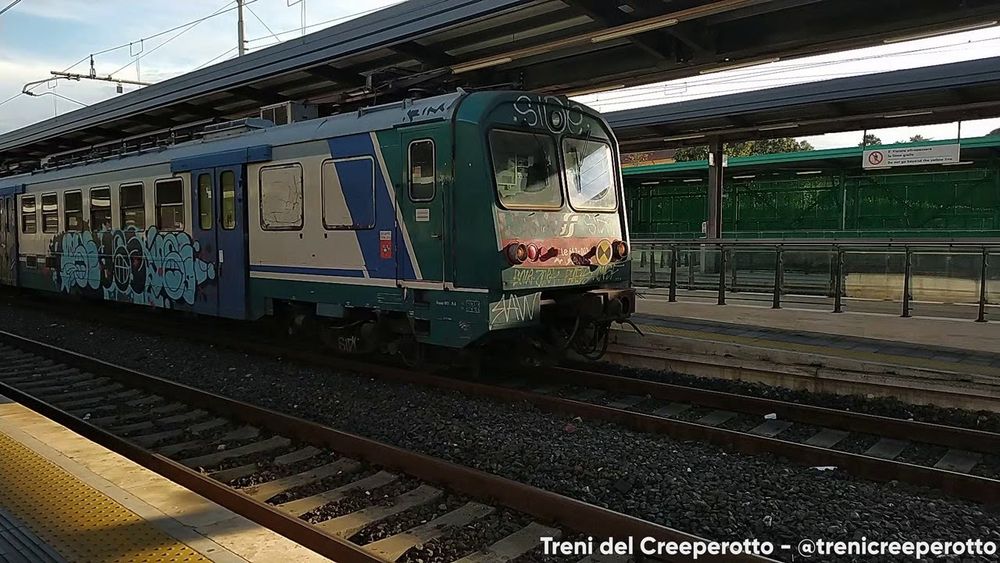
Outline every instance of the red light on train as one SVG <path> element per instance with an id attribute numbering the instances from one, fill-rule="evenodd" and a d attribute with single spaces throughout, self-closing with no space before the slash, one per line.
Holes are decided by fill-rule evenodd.
<path id="1" fill-rule="evenodd" d="M 513 265 L 518 265 L 523 263 L 528 257 L 528 249 L 524 244 L 518 243 L 511 243 L 506 248 L 505 254 L 509 262 Z"/>
<path id="2" fill-rule="evenodd" d="M 628 256 L 629 252 L 629 247 L 627 243 L 623 241 L 616 241 L 613 246 L 614 258 L 616 260 L 624 260 Z"/>
<path id="3" fill-rule="evenodd" d="M 533 244 L 527 245 L 527 259 L 532 261 L 536 261 L 539 257 L 540 253 L 538 248 Z"/>

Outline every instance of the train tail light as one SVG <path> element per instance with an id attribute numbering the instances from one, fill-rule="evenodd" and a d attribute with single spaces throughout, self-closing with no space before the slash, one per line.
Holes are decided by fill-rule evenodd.
<path id="1" fill-rule="evenodd" d="M 506 248 L 505 254 L 510 264 L 515 265 L 521 264 L 528 259 L 528 249 L 524 244 L 518 243 L 511 243 Z"/>
<path id="2" fill-rule="evenodd" d="M 628 257 L 629 251 L 629 246 L 626 242 L 622 241 L 616 241 L 613 246 L 614 258 L 616 260 L 623 260 Z"/>

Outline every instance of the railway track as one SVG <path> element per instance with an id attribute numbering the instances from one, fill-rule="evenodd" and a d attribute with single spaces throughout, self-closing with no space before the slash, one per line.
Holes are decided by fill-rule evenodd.
<path id="1" fill-rule="evenodd" d="M 995 479 L 1000 449 L 1000 434 L 712 391 L 568 368 L 541 368 L 524 371 L 513 378 L 505 377 L 488 381 L 472 381 L 376 365 L 347 365 L 339 358 L 335 365 L 340 369 L 354 369 L 396 381 L 431 386 L 494 399 L 529 403 L 541 409 L 586 419 L 614 422 L 638 431 L 663 434 L 679 440 L 693 440 L 715 444 L 748 454 L 771 454 L 811 467 L 840 469 L 866 479 L 886 482 L 897 481 L 939 490 L 954 497 L 990 504 L 1000 504 L 1000 480 Z M 284 357 L 331 367 L 330 358 L 313 352 L 284 350 Z M 925 447 L 926 462 L 899 460 L 900 454 L 917 445 Z M 743 430 L 723 426 L 740 419 L 754 422 Z M 837 448 L 846 444 L 865 446 L 858 452 Z M 679 417 L 696 413 L 694 420 L 684 420 Z M 980 468 L 983 474 L 971 473 Z"/>
<path id="2" fill-rule="evenodd" d="M 0 332 L 0 392 L 85 436 L 230 509 L 339 562 L 406 561 L 408 557 L 467 563 L 496 563 L 539 558 L 540 537 L 648 537 L 667 542 L 696 541 L 700 538 L 503 478 L 328 428 L 317 424 L 158 378 L 5 332 Z M 718 556 L 719 561 L 748 559 Z"/>
<path id="3" fill-rule="evenodd" d="M 679 440 L 703 441 L 749 454 L 772 454 L 809 467 L 836 468 L 874 481 L 897 481 L 935 489 L 956 497 L 989 504 L 1000 504 L 1000 434 L 989 432 L 733 394 L 579 369 L 561 368 L 537 368 L 520 370 L 515 377 L 504 375 L 472 380 L 431 374 L 330 355 L 289 341 L 276 343 L 242 333 L 236 336 L 224 330 L 209 330 L 194 337 L 245 352 L 281 357 L 328 368 L 353 371 L 398 382 L 425 385 L 498 400 L 530 403 L 541 409 L 589 419 L 614 422 L 639 431 L 664 434 Z M 192 338 L 190 327 L 169 322 L 138 323 L 123 314 L 114 321 L 183 338 Z"/>
<path id="4" fill-rule="evenodd" d="M 214 335 L 215 343 L 251 353 L 272 355 L 339 370 L 349 370 L 398 382 L 430 386 L 498 400 L 529 403 L 543 410 L 587 419 L 614 422 L 638 431 L 663 434 L 676 439 L 706 442 L 749 454 L 772 454 L 809 467 L 834 468 L 868 479 L 885 482 L 897 481 L 938 490 L 955 497 L 988 504 L 1000 504 L 1000 433 L 920 422 L 675 385 L 587 370 L 558 367 L 524 368 L 512 377 L 506 373 L 475 379 L 450 377 L 335 356 L 288 343 L 281 344 L 245 337 L 233 338 Z M 186 331 L 160 326 L 181 337 Z"/>
<path id="5" fill-rule="evenodd" d="M 321 366 L 352 370 L 404 383 L 421 384 L 499 400 L 529 403 L 541 409 L 587 419 L 614 422 L 635 430 L 663 434 L 679 440 L 695 440 L 730 448 L 742 453 L 776 455 L 806 466 L 843 470 L 863 478 L 884 482 L 897 481 L 941 491 L 954 497 L 990 504 L 1000 504 L 1000 433 L 900 419 L 676 385 L 587 370 L 557 367 L 523 369 L 513 377 L 506 374 L 470 380 L 340 358 L 308 350 L 257 342 L 249 345 L 257 353 L 272 354 Z M 248 350 L 247 343 L 227 341 L 226 345 Z"/>

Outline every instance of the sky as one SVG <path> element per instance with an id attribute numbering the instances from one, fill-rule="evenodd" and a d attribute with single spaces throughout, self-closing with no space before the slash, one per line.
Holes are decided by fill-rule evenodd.
<path id="1" fill-rule="evenodd" d="M 233 0 L 174 0 L 163 2 L 124 0 L 23 0 L 0 18 L 0 103 L 17 94 L 26 82 L 45 79 L 52 70 L 88 73 L 87 55 L 121 45 L 125 47 L 95 56 L 96 73 L 147 82 L 157 82 L 235 56 L 236 38 L 236 14 Z M 822 56 L 795 59 L 652 85 L 585 96 L 578 99 L 604 112 L 798 83 L 995 56 L 1000 56 L 1000 26 Z M 312 32 L 399 2 L 395 0 L 248 0 L 246 18 L 247 34 L 251 50 L 300 36 L 304 3 L 307 32 Z M 113 84 L 87 81 L 75 82 L 44 83 L 34 89 L 40 97 L 21 96 L 0 107 L 0 134 L 81 107 L 65 98 L 89 104 L 118 95 Z M 935 139 L 955 138 L 958 124 L 950 124 L 870 131 L 886 142 L 902 141 L 916 134 Z M 804 138 L 818 149 L 858 145 L 862 132 L 846 132 Z M 1000 127 L 1000 119 L 963 122 L 962 137 L 980 136 Z M 223 10 L 228 10 L 189 29 L 181 29 L 148 40 L 144 38 Z"/>

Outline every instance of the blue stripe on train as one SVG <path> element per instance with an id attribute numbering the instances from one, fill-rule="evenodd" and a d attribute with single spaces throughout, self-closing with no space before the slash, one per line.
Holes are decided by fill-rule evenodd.
<path id="1" fill-rule="evenodd" d="M 363 278 L 365 274 L 360 270 L 334 269 L 326 268 L 292 267 L 265 265 L 251 265 L 250 269 L 252 272 L 311 275 L 341 277 L 350 277 Z"/>
<path id="2" fill-rule="evenodd" d="M 332 157 L 336 159 L 358 157 L 371 157 L 375 162 L 375 228 L 355 231 L 370 277 L 397 279 L 396 261 L 381 259 L 379 249 L 380 239 L 380 231 L 391 231 L 395 240 L 395 257 L 398 262 L 400 278 L 405 279 L 416 279 L 409 252 L 396 227 L 396 215 L 394 203 L 390 197 L 387 185 L 372 140 L 370 134 L 359 134 L 334 138 L 328 140 Z M 359 215 L 363 215 L 363 209 L 370 204 L 370 182 L 366 172 L 351 163 L 337 163 L 337 170 L 345 198 L 354 222 L 359 223 Z M 342 168 L 346 175 L 342 175 Z"/>

